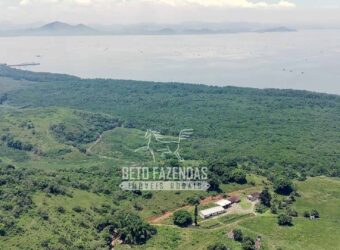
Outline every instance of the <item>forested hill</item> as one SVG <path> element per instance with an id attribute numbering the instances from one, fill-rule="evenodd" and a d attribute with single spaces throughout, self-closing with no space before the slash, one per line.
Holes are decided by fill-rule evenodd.
<path id="1" fill-rule="evenodd" d="M 9 78 L 15 79 L 16 87 L 0 94 L 2 102 L 10 105 L 24 107 L 68 107 L 96 112 L 107 113 L 124 120 L 124 126 L 137 128 L 158 130 L 165 134 L 176 134 L 183 128 L 194 128 L 196 138 L 201 138 L 201 142 L 210 145 L 211 150 L 210 154 L 224 154 L 232 157 L 245 158 L 260 162 L 266 167 L 278 165 L 287 166 L 297 169 L 307 169 L 310 174 L 317 175 L 326 174 L 340 177 L 340 96 L 315 93 L 306 91 L 239 88 L 235 87 L 215 87 L 200 85 L 173 83 L 159 83 L 122 80 L 84 79 L 62 75 L 31 72 L 11 69 L 4 65 L 0 67 L 0 86 L 5 86 Z"/>

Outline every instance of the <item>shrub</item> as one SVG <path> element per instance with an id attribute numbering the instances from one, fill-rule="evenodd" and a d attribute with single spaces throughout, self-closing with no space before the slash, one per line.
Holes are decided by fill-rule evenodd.
<path id="1" fill-rule="evenodd" d="M 280 214 L 278 217 L 278 224 L 281 226 L 291 226 L 292 224 L 292 217 L 285 214 Z"/>
<path id="2" fill-rule="evenodd" d="M 242 244 L 242 248 L 245 250 L 253 250 L 257 249 L 255 247 L 255 243 L 254 239 L 251 238 L 251 237 L 245 236 L 247 237 L 244 237 Z"/>
<path id="3" fill-rule="evenodd" d="M 320 218 L 319 212 L 316 210 L 312 210 L 310 213 L 310 215 L 315 217 L 316 218 Z"/>
<path id="4" fill-rule="evenodd" d="M 49 214 L 45 211 L 39 211 L 39 216 L 44 220 L 48 220 L 49 218 Z"/>
<path id="5" fill-rule="evenodd" d="M 174 224 L 179 226 L 182 227 L 186 227 L 192 224 L 193 221 L 192 218 L 191 214 L 188 211 L 184 210 L 179 210 L 175 212 L 173 216 L 173 220 Z"/>
<path id="6" fill-rule="evenodd" d="M 215 244 L 208 246 L 208 248 L 206 249 L 211 250 L 227 250 L 231 249 L 229 248 L 223 244 L 221 243 L 215 243 Z"/>
<path id="7" fill-rule="evenodd" d="M 261 202 L 261 204 L 262 204 L 267 207 L 270 207 L 271 203 L 271 200 L 272 198 L 268 188 L 266 187 L 260 194 L 259 198 Z"/>
<path id="8" fill-rule="evenodd" d="M 236 229 L 233 231 L 234 235 L 234 240 L 237 241 L 242 242 L 243 240 L 243 233 L 241 229 Z"/>
<path id="9" fill-rule="evenodd" d="M 4 203 L 2 206 L 2 207 L 5 211 L 9 211 L 13 209 L 13 204 L 9 203 Z"/>
<path id="10" fill-rule="evenodd" d="M 133 207 L 138 211 L 142 211 L 143 210 L 143 206 L 136 202 L 136 203 L 133 204 Z"/>
<path id="11" fill-rule="evenodd" d="M 261 213 L 261 214 L 265 212 L 268 208 L 261 203 L 258 203 L 257 205 L 256 203 L 255 210 L 257 213 Z"/>
<path id="12" fill-rule="evenodd" d="M 65 213 L 65 209 L 61 206 L 60 205 L 57 209 L 57 212 L 62 213 L 62 214 Z"/>
<path id="13" fill-rule="evenodd" d="M 47 193 L 56 195 L 60 194 L 63 195 L 65 194 L 65 189 L 63 187 L 56 183 L 51 183 L 43 190 Z"/>
<path id="14" fill-rule="evenodd" d="M 97 231 L 97 232 L 101 232 L 107 227 L 112 225 L 113 224 L 112 219 L 113 218 L 107 217 L 101 217 L 100 219 L 95 222 L 95 227 Z"/>
<path id="15" fill-rule="evenodd" d="M 43 247 L 45 249 L 49 249 L 50 240 L 43 240 L 40 245 L 42 246 L 40 247 Z"/>
<path id="16" fill-rule="evenodd" d="M 310 212 L 308 211 L 304 211 L 303 216 L 306 218 L 310 218 Z"/>
<path id="17" fill-rule="evenodd" d="M 17 168 L 13 165 L 9 164 L 10 165 L 6 165 L 4 169 L 5 169 L 6 172 L 9 171 L 15 170 Z"/>
<path id="18" fill-rule="evenodd" d="M 298 212 L 296 210 L 292 209 L 288 209 L 287 214 L 290 216 L 294 217 L 298 217 Z"/>
<path id="19" fill-rule="evenodd" d="M 1 223 L 0 225 L 0 236 L 5 236 L 6 235 L 6 231 L 4 227 L 1 226 Z"/>
<path id="20" fill-rule="evenodd" d="M 298 176 L 298 181 L 306 181 L 307 180 L 307 176 L 304 174 L 300 174 L 299 178 Z"/>
<path id="21" fill-rule="evenodd" d="M 277 206 L 273 204 L 270 209 L 272 214 L 277 214 L 278 210 Z"/>
<path id="22" fill-rule="evenodd" d="M 79 206 L 77 206 L 72 209 L 72 210 L 78 213 L 80 213 L 84 211 L 84 209 Z"/>
<path id="23" fill-rule="evenodd" d="M 154 196 L 153 195 L 151 192 L 147 191 L 148 192 L 143 192 L 142 195 L 143 198 L 146 199 L 150 199 Z"/>

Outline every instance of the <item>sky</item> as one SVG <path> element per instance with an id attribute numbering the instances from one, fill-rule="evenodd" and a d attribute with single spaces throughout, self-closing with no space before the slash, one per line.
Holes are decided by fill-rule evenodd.
<path id="1" fill-rule="evenodd" d="M 161 23 L 202 22 L 248 22 L 273 23 L 303 25 L 340 26 L 340 0 L 0 0 L 0 24 L 21 24 L 44 23 L 55 21 L 62 21 L 71 23 L 100 24 Z"/>

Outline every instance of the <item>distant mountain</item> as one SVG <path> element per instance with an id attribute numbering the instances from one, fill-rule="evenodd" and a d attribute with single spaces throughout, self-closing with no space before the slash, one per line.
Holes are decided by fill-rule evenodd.
<path id="1" fill-rule="evenodd" d="M 147 24 L 125 25 L 101 26 L 94 28 L 87 26 L 83 24 L 73 25 L 61 22 L 52 22 L 36 28 L 12 30 L 6 30 L 0 31 L 0 36 L 76 36 L 99 35 L 187 35 L 194 34 L 198 35 L 211 34 L 224 34 L 235 33 L 256 32 L 260 33 L 271 32 L 291 32 L 296 30 L 281 26 L 277 27 L 273 25 L 253 23 L 192 23 L 170 24 Z"/>
<path id="2" fill-rule="evenodd" d="M 48 24 L 42 26 L 42 27 L 32 30 L 33 33 L 44 34 L 68 35 L 85 35 L 89 34 L 91 35 L 100 32 L 92 28 L 82 24 L 75 25 L 71 25 L 66 23 L 58 22 L 53 22 Z"/>
<path id="3" fill-rule="evenodd" d="M 196 35 L 203 34 L 225 34 L 234 33 L 257 32 L 286 32 L 297 31 L 283 26 L 277 26 L 270 24 L 248 23 L 237 22 L 225 23 L 211 23 L 195 22 L 193 23 L 169 24 L 152 24 L 122 25 L 117 25 L 105 27 L 100 27 L 101 30 L 105 30 L 109 34 L 116 34 L 127 35 L 125 34 L 136 35 L 140 34 L 143 35 L 183 35 L 196 34 Z"/>
<path id="4" fill-rule="evenodd" d="M 96 35 L 102 34 L 103 32 L 97 30 L 91 27 L 87 26 L 83 24 L 72 25 L 65 23 L 56 21 L 56 22 L 49 23 L 37 28 L 27 29 L 15 30 L 7 31 L 0 33 L 0 35 L 13 36 L 24 36 L 28 35 L 33 36 L 65 36 Z"/>
<path id="5" fill-rule="evenodd" d="M 262 30 L 256 31 L 261 33 L 278 32 L 295 32 L 298 30 L 288 28 L 286 27 L 282 26 L 280 27 L 276 27 Z"/>

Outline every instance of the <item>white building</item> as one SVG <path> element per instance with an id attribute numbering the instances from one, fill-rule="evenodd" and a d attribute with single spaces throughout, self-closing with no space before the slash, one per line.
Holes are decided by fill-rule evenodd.
<path id="1" fill-rule="evenodd" d="M 226 212 L 226 209 L 232 205 L 232 202 L 226 199 L 222 199 L 220 200 L 215 202 L 216 206 L 217 204 L 218 206 L 207 209 L 200 211 L 200 216 L 204 219 L 221 214 Z"/>
<path id="2" fill-rule="evenodd" d="M 222 206 L 216 206 L 218 207 L 214 207 L 200 211 L 200 216 L 204 219 L 214 216 L 227 212 L 226 211 Z"/>

